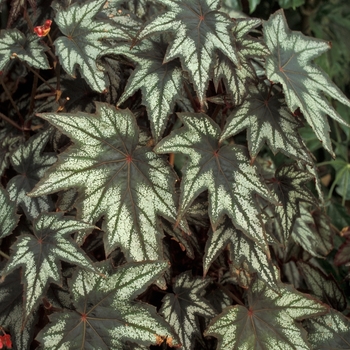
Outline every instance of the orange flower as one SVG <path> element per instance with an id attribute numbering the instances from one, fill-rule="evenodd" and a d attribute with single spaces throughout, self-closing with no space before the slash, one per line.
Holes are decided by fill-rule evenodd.
<path id="1" fill-rule="evenodd" d="M 45 25 L 40 26 L 36 26 L 34 29 L 34 31 L 39 37 L 43 37 L 47 35 L 50 31 L 52 22 L 51 20 L 46 20 L 44 24 Z"/>

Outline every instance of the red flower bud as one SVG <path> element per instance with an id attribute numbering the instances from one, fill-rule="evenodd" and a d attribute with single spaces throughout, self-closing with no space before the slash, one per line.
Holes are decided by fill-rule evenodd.
<path id="1" fill-rule="evenodd" d="M 51 20 L 46 20 L 44 24 L 45 25 L 40 26 L 36 26 L 34 29 L 34 31 L 39 37 L 43 37 L 47 35 L 50 31 L 52 22 Z"/>

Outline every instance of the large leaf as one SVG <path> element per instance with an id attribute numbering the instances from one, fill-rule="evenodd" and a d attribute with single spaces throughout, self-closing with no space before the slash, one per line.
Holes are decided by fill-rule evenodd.
<path id="1" fill-rule="evenodd" d="M 180 99 L 183 83 L 183 73 L 179 62 L 175 60 L 167 63 L 163 63 L 165 52 L 168 45 L 161 40 L 144 40 L 139 44 L 130 49 L 130 45 L 118 46 L 114 49 L 107 50 L 102 54 L 115 53 L 122 54 L 130 58 L 138 64 L 136 68 L 129 78 L 128 83 L 123 93 L 118 102 L 118 105 L 122 104 L 126 99 L 134 94 L 137 90 L 141 89 L 142 93 L 142 103 L 146 106 L 150 122 L 152 133 L 156 143 L 160 139 L 166 126 L 167 119 L 172 112 L 175 104 L 176 99 Z"/>
<path id="2" fill-rule="evenodd" d="M 310 163 L 310 158 L 300 137 L 296 129 L 301 126 L 297 119 L 288 111 L 284 103 L 284 100 L 280 94 L 263 84 L 259 84 L 257 87 L 251 86 L 249 90 L 249 94 L 242 105 L 235 109 L 230 115 L 220 140 L 223 140 L 240 132 L 247 128 L 247 133 L 248 147 L 251 155 L 254 159 L 266 142 L 274 153 L 281 152 L 297 160 L 300 159 Z"/>
<path id="3" fill-rule="evenodd" d="M 37 36 L 32 34 L 27 37 L 21 32 L 17 29 L 8 29 L 0 31 L 0 71 L 5 70 L 10 60 L 16 57 L 24 61 L 30 65 L 36 68 L 46 69 L 50 68 L 45 52 L 48 48 L 42 44 Z"/>
<path id="4" fill-rule="evenodd" d="M 18 237 L 16 242 L 12 248 L 13 252 L 5 267 L 2 272 L 3 276 L 20 267 L 23 269 L 22 280 L 24 287 L 24 296 L 25 301 L 24 306 L 24 318 L 28 317 L 39 303 L 41 298 L 45 293 L 51 281 L 61 285 L 61 273 L 60 260 L 78 265 L 83 268 L 88 268 L 91 264 L 85 254 L 70 237 L 71 234 L 81 230 L 89 230 L 93 228 L 92 226 L 73 219 L 69 217 L 64 217 L 62 213 L 55 213 L 45 214 L 45 213 L 38 216 L 33 225 L 33 234 L 23 234 Z"/>
<path id="5" fill-rule="evenodd" d="M 81 349 L 98 349 L 102 350 L 117 349 L 124 349 L 127 342 L 134 342 L 141 346 L 160 343 L 165 339 L 170 346 L 180 345 L 163 319 L 157 314 L 155 307 L 133 300 L 141 293 L 164 272 L 168 265 L 164 262 L 144 262 L 125 265 L 113 273 L 106 265 L 97 265 L 98 269 L 103 271 L 105 277 L 82 270 L 78 270 L 69 283 L 75 310 L 56 313 L 50 316 L 50 323 L 38 334 L 37 338 L 42 344 L 45 349 L 59 350 L 64 349 L 76 350 Z"/>
<path id="6" fill-rule="evenodd" d="M 15 201 L 23 209 L 26 216 L 30 219 L 34 219 L 42 212 L 53 210 L 53 203 L 49 196 L 43 196 L 35 198 L 27 196 L 27 193 L 31 191 L 37 183 L 43 176 L 45 172 L 56 160 L 56 156 L 52 153 L 42 153 L 51 134 L 50 130 L 45 132 L 42 132 L 30 138 L 26 143 L 19 146 L 16 151 L 12 153 L 10 160 L 14 168 L 19 174 L 14 177 L 8 182 L 7 187 L 11 200 Z"/>
<path id="7" fill-rule="evenodd" d="M 208 301 L 204 299 L 205 289 L 211 281 L 208 279 L 198 278 L 194 278 L 189 270 L 177 276 L 172 286 L 174 294 L 168 293 L 162 300 L 162 305 L 160 312 L 164 317 L 166 321 L 170 324 L 179 336 L 183 348 L 187 350 L 193 349 L 195 344 L 195 340 L 200 334 L 200 326 L 196 314 L 207 318 L 210 317 L 214 317 L 216 313 Z"/>
<path id="8" fill-rule="evenodd" d="M 61 9 L 56 15 L 55 20 L 59 28 L 64 35 L 57 38 L 54 43 L 58 57 L 62 66 L 68 74 L 73 76 L 78 65 L 81 73 L 93 90 L 102 91 L 106 88 L 106 81 L 104 73 L 96 62 L 97 57 L 101 52 L 109 47 L 102 39 L 128 39 L 128 34 L 124 31 L 122 27 L 117 27 L 104 20 L 94 18 L 102 8 L 106 2 L 105 0 L 91 0 L 81 5 L 77 2 L 73 4 L 65 10 Z"/>
<path id="9" fill-rule="evenodd" d="M 278 199 L 281 204 L 274 208 L 275 214 L 275 224 L 277 225 L 278 239 L 282 245 L 286 245 L 293 228 L 296 218 L 300 216 L 300 202 L 313 203 L 315 200 L 309 190 L 305 187 L 305 183 L 312 178 L 309 174 L 301 170 L 294 164 L 284 166 L 276 170 L 275 177 L 270 180 L 271 186 Z"/>
<path id="10" fill-rule="evenodd" d="M 257 169 L 254 165 L 250 165 L 246 149 L 240 146 L 234 145 L 220 146 L 219 142 L 220 130 L 219 126 L 205 114 L 185 113 L 178 113 L 184 124 L 182 128 L 172 132 L 170 136 L 166 137 L 154 148 L 157 153 L 181 153 L 191 158 L 183 169 L 183 177 L 181 183 L 181 189 L 179 217 L 183 217 L 193 201 L 202 191 L 209 190 L 209 216 L 215 229 L 221 217 L 226 214 L 232 219 L 236 227 L 240 229 L 246 234 L 266 249 L 266 240 L 254 197 L 255 193 L 269 200 L 274 201 L 271 195 L 258 176 Z"/>
<path id="11" fill-rule="evenodd" d="M 240 105 L 245 97 L 249 83 L 256 80 L 256 74 L 251 61 L 253 59 L 260 59 L 266 56 L 268 52 L 267 48 L 263 45 L 261 41 L 248 35 L 250 31 L 254 30 L 257 26 L 261 25 L 261 20 L 257 19 L 237 19 L 233 28 L 233 38 L 237 51 L 238 57 L 240 61 L 240 66 L 239 68 L 226 56 L 220 52 L 218 52 L 217 62 L 214 68 L 214 74 L 213 81 L 217 89 L 221 78 L 223 80 L 232 99 L 233 105 Z"/>
<path id="12" fill-rule="evenodd" d="M 237 52 L 233 43 L 231 31 L 233 24 L 229 17 L 224 13 L 219 11 L 219 0 L 201 0 L 195 1 L 173 0 L 156 0 L 168 8 L 164 13 L 157 16 L 140 31 L 137 39 L 141 39 L 153 34 L 167 32 L 173 33 L 174 39 L 169 45 L 164 60 L 165 64 L 175 58 L 179 57 L 183 67 L 189 74 L 199 98 L 202 103 L 205 98 L 205 92 L 212 72 L 216 50 L 220 50 L 225 55 L 235 64 L 239 66 Z"/>
<path id="13" fill-rule="evenodd" d="M 264 34 L 266 42 L 271 53 L 266 59 L 266 73 L 268 78 L 272 81 L 281 83 L 284 88 L 285 98 L 288 106 L 292 112 L 299 108 L 319 139 L 323 142 L 323 146 L 333 155 L 329 131 L 330 131 L 327 119 L 327 115 L 341 123 L 345 123 L 323 95 L 325 93 L 350 107 L 350 102 L 345 96 L 324 73 L 310 61 L 315 58 L 330 48 L 330 43 L 321 40 L 307 37 L 299 32 L 293 32 L 289 29 L 282 9 L 273 14 L 268 21 L 264 23 Z"/>
<path id="14" fill-rule="evenodd" d="M 15 203 L 10 200 L 7 192 L 0 186 L 0 239 L 5 237 L 11 234 L 13 230 L 17 225 L 19 217 L 16 213 L 16 207 Z"/>
<path id="15" fill-rule="evenodd" d="M 205 252 L 203 259 L 204 276 L 206 274 L 211 264 L 219 255 L 228 244 L 229 244 L 231 265 L 240 266 L 244 261 L 249 267 L 251 272 L 256 272 L 260 278 L 266 282 L 271 288 L 276 289 L 276 281 L 274 269 L 271 261 L 267 258 L 267 254 L 256 244 L 233 226 L 231 221 L 226 217 L 224 218 L 213 232 L 212 228 L 209 232 L 209 237 L 206 243 Z"/>
<path id="16" fill-rule="evenodd" d="M 259 280 L 257 280 L 248 292 L 248 306 L 238 305 L 228 307 L 219 315 L 212 320 L 204 334 L 217 337 L 219 340 L 217 349 L 228 350 L 240 349 L 259 350 L 283 349 L 294 350 L 309 350 L 310 348 L 307 342 L 307 335 L 305 331 L 296 321 L 319 315 L 327 311 L 327 309 L 317 301 L 308 296 L 298 292 L 290 286 L 286 285 L 280 285 L 280 295 L 268 288 L 266 284 Z"/>
<path id="17" fill-rule="evenodd" d="M 308 333 L 308 340 L 313 347 L 313 349 L 322 350 L 339 350 L 350 349 L 350 320 L 342 314 L 332 309 L 330 309 L 328 313 L 315 319 L 305 320 L 304 325 Z"/>
<path id="18" fill-rule="evenodd" d="M 176 175 L 164 159 L 152 152 L 151 148 L 138 146 L 139 132 L 135 118 L 129 110 L 117 110 L 113 107 L 106 104 L 98 103 L 97 108 L 97 115 L 83 114 L 46 114 L 40 115 L 74 140 L 74 145 L 59 157 L 59 161 L 47 174 L 32 192 L 35 196 L 67 189 L 72 187 L 77 188 L 80 195 L 77 201 L 78 215 L 83 221 L 94 223 L 104 215 L 103 229 L 106 233 L 104 240 L 106 252 L 110 254 L 117 246 L 121 246 L 128 259 L 140 261 L 145 260 L 156 260 L 162 256 L 161 240 L 162 234 L 157 216 L 161 215 L 166 218 L 176 220 L 175 192 L 174 187 Z"/>

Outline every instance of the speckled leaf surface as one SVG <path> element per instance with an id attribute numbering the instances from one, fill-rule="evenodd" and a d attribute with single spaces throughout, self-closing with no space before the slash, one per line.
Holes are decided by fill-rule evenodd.
<path id="1" fill-rule="evenodd" d="M 139 301 L 133 300 L 141 293 L 165 271 L 169 264 L 160 261 L 128 264 L 121 267 L 114 272 L 107 266 L 108 261 L 104 265 L 100 264 L 95 267 L 104 272 L 104 277 L 80 269 L 69 282 L 73 303 L 75 310 L 57 313 L 50 316 L 50 323 L 38 334 L 37 339 L 42 345 L 44 349 L 71 350 L 86 349 L 97 350 L 124 349 L 126 342 L 136 343 L 140 346 L 156 345 L 166 340 L 167 344 L 175 346 L 180 344 L 168 325 L 156 312 L 155 307 Z"/>
<path id="2" fill-rule="evenodd" d="M 290 350 L 311 350 L 307 341 L 307 334 L 297 321 L 317 316 L 323 313 L 327 312 L 327 308 L 319 302 L 287 285 L 280 285 L 280 295 L 269 288 L 264 282 L 257 280 L 252 287 L 247 293 L 247 306 L 237 305 L 228 307 L 219 315 L 212 320 L 205 332 L 205 336 L 210 335 L 218 338 L 218 350 L 269 350 L 273 349 Z"/>
<path id="3" fill-rule="evenodd" d="M 5 237 L 11 234 L 13 230 L 17 225 L 19 218 L 16 212 L 16 206 L 14 202 L 10 200 L 8 194 L 4 188 L 0 187 L 0 239 Z"/>
<path id="4" fill-rule="evenodd" d="M 80 195 L 76 203 L 78 210 L 78 217 L 84 221 L 94 223 L 104 215 L 102 228 L 105 232 L 104 240 L 106 253 L 109 254 L 119 245 L 128 259 L 137 261 L 148 260 L 156 260 L 162 256 L 161 238 L 162 234 L 158 220 L 158 214 L 175 222 L 176 218 L 176 200 L 174 185 L 177 178 L 174 172 L 164 159 L 152 152 L 151 148 L 138 146 L 139 132 L 135 118 L 129 110 L 117 110 L 113 107 L 106 104 L 98 103 L 97 108 L 97 115 L 83 114 L 47 114 L 41 115 L 73 140 L 74 144 L 67 151 L 60 155 L 59 161 L 47 174 L 34 190 L 31 195 L 40 195 L 76 187 Z M 79 242 L 82 242 L 84 237 L 80 237 Z"/>
<path id="5" fill-rule="evenodd" d="M 263 24 L 265 41 L 271 53 L 266 58 L 266 72 L 268 79 L 274 82 L 278 82 L 282 84 L 286 102 L 293 113 L 299 107 L 307 121 L 313 129 L 317 137 L 322 141 L 324 148 L 333 154 L 329 133 L 330 129 L 327 119 L 327 115 L 339 122 L 345 124 L 339 115 L 329 103 L 323 94 L 324 93 L 350 107 L 350 102 L 341 91 L 327 76 L 322 70 L 312 63 L 312 60 L 328 50 L 331 46 L 328 42 L 313 38 L 307 37 L 301 33 L 292 31 L 289 28 L 282 9 L 271 15 L 269 20 Z"/>
<path id="6" fill-rule="evenodd" d="M 256 272 L 260 278 L 272 288 L 278 290 L 276 284 L 277 282 L 273 266 L 271 260 L 268 259 L 267 252 L 262 250 L 257 244 L 245 236 L 241 231 L 236 229 L 230 220 L 225 216 L 220 222 L 215 230 L 210 229 L 208 235 L 209 237 L 206 243 L 205 252 L 203 259 L 204 276 L 208 272 L 209 268 L 212 263 L 226 247 L 229 245 L 231 264 L 238 267 L 244 262 L 249 266 L 251 274 L 252 273 Z"/>
<path id="7" fill-rule="evenodd" d="M 151 126 L 151 130 L 156 143 L 160 140 L 164 131 L 169 115 L 172 113 L 176 100 L 180 98 L 184 82 L 182 69 L 177 59 L 167 63 L 163 63 L 165 53 L 167 47 L 167 43 L 160 40 L 149 40 L 145 39 L 139 44 L 130 49 L 130 45 L 118 46 L 115 48 L 107 50 L 102 54 L 115 53 L 124 55 L 136 62 L 137 66 L 130 76 L 126 87 L 117 104 L 121 105 L 126 99 L 134 94 L 137 90 L 141 89 L 142 93 L 142 102 L 146 107 Z"/>
<path id="8" fill-rule="evenodd" d="M 72 76 L 75 76 L 75 71 L 78 66 L 80 72 L 92 89 L 101 92 L 106 88 L 107 82 L 101 66 L 96 63 L 97 56 L 109 46 L 101 39 L 122 39 L 127 40 L 128 36 L 122 27 L 117 27 L 113 25 L 105 19 L 96 19 L 95 17 L 105 4 L 106 0 L 91 0 L 82 4 L 76 3 L 73 4 L 65 10 L 61 9 L 56 15 L 55 20 L 59 28 L 64 35 L 57 38 L 54 43 L 59 60 L 65 71 Z"/>
<path id="9" fill-rule="evenodd" d="M 267 188 L 260 179 L 256 167 L 250 164 L 247 150 L 243 147 L 236 145 L 228 145 L 220 146 L 219 142 L 220 130 L 219 126 L 206 115 L 202 113 L 178 113 L 185 126 L 173 132 L 165 138 L 154 148 L 157 153 L 178 153 L 188 156 L 189 160 L 182 170 L 183 174 L 181 186 L 179 217 L 184 215 L 195 198 L 207 189 L 209 193 L 209 216 L 214 227 L 216 226 L 223 215 L 227 214 L 235 225 L 264 248 L 266 247 L 266 237 L 259 218 L 259 214 L 254 196 L 257 194 L 273 202 L 274 200 Z"/>
<path id="10" fill-rule="evenodd" d="M 335 309 L 342 311 L 346 308 L 346 300 L 344 294 L 333 277 L 333 275 L 327 276 L 321 271 L 317 268 L 311 265 L 301 261 L 300 260 L 297 264 L 300 270 L 311 293 L 317 297 L 318 299 L 331 306 Z"/>
<path id="11" fill-rule="evenodd" d="M 278 231 L 279 235 L 278 239 L 282 245 L 287 244 L 289 237 L 293 230 L 295 219 L 300 216 L 300 202 L 312 203 L 316 202 L 310 191 L 305 187 L 305 183 L 312 179 L 311 175 L 303 171 L 293 164 L 284 166 L 276 170 L 275 177 L 269 180 L 272 189 L 278 199 L 280 204 L 274 208 L 275 214 L 275 224 L 279 227 Z"/>
<path id="12" fill-rule="evenodd" d="M 11 154 L 10 160 L 13 167 L 19 175 L 14 176 L 8 183 L 7 187 L 10 197 L 14 202 L 22 208 L 25 214 L 28 219 L 34 219 L 42 212 L 47 212 L 53 209 L 53 203 L 49 196 L 31 197 L 27 196 L 27 193 L 31 191 L 37 183 L 44 175 L 45 171 L 53 164 L 55 163 L 57 159 L 55 153 L 42 153 L 50 136 L 50 131 L 45 131 L 47 132 L 40 133 L 30 138 L 26 143 L 19 146 L 16 151 Z"/>
<path id="13" fill-rule="evenodd" d="M 308 340 L 313 349 L 322 350 L 344 350 L 350 348 L 350 320 L 341 313 L 336 311 L 337 310 L 330 309 L 328 313 L 315 319 L 306 320 L 303 324 L 308 333 Z"/>
<path id="14" fill-rule="evenodd" d="M 188 71 L 192 82 L 201 102 L 205 100 L 205 92 L 211 76 L 216 51 L 219 50 L 239 67 L 239 61 L 236 48 L 233 43 L 231 31 L 233 24 L 229 17 L 224 13 L 219 11 L 220 4 L 219 0 L 204 0 L 192 1 L 177 0 L 173 1 L 167 0 L 157 0 L 157 2 L 166 6 L 167 10 L 156 17 L 141 30 L 138 35 L 138 39 L 142 39 L 148 36 L 165 32 L 171 32 L 174 36 L 174 40 L 170 43 L 163 62 L 168 62 L 178 57 L 182 64 L 184 70 Z"/>
<path id="15" fill-rule="evenodd" d="M 213 317 L 217 314 L 208 301 L 203 296 L 205 293 L 205 289 L 211 281 L 208 278 L 204 279 L 203 278 L 193 277 L 191 272 L 187 271 L 177 276 L 173 284 L 173 293 L 168 293 L 162 300 L 162 305 L 160 312 L 168 323 L 172 326 L 175 331 L 179 336 L 183 349 L 189 350 L 194 349 L 195 342 L 195 338 L 200 336 L 200 328 L 197 314 L 208 319 Z"/>
<path id="16" fill-rule="evenodd" d="M 48 69 L 50 68 L 45 52 L 48 48 L 41 43 L 39 38 L 36 35 L 32 34 L 27 37 L 21 32 L 17 29 L 6 29 L 0 31 L 0 70 L 4 70 L 11 59 L 11 58 L 18 57 L 19 59 L 24 61 L 34 68 Z"/>
<path id="17" fill-rule="evenodd" d="M 249 35 L 249 32 L 253 30 L 261 24 L 261 20 L 257 19 L 236 19 L 232 32 L 234 43 L 237 49 L 237 53 L 240 63 L 239 69 L 236 64 L 229 58 L 219 51 L 218 54 L 217 61 L 214 68 L 213 81 L 217 89 L 222 78 L 232 99 L 233 105 L 239 105 L 243 102 L 247 92 L 248 84 L 257 79 L 256 74 L 251 61 L 253 58 L 260 59 L 268 53 L 267 49 L 261 41 Z"/>
<path id="18" fill-rule="evenodd" d="M 291 114 L 284 102 L 283 95 L 275 91 L 264 84 L 249 87 L 249 93 L 243 104 L 233 110 L 228 119 L 222 134 L 221 141 L 246 129 L 247 133 L 248 147 L 252 158 L 255 158 L 266 142 L 274 154 L 281 152 L 288 156 L 297 160 L 301 159 L 306 162 L 312 162 L 301 139 L 296 129 L 301 126 L 300 122 Z"/>
<path id="19" fill-rule="evenodd" d="M 45 214 L 40 214 L 34 221 L 33 226 L 33 234 L 23 234 L 18 237 L 16 242 L 12 247 L 13 252 L 5 267 L 2 271 L 2 275 L 6 275 L 21 266 L 23 271 L 22 278 L 22 282 L 24 285 L 24 297 L 25 301 L 23 314 L 24 313 L 26 319 L 38 305 L 42 296 L 44 296 L 50 282 L 61 283 L 61 270 L 60 261 L 64 261 L 73 264 L 78 265 L 83 268 L 91 268 L 91 263 L 84 253 L 70 237 L 71 234 L 81 230 L 92 230 L 92 226 L 73 219 L 69 217 L 64 217 L 62 213 L 55 213 Z"/>

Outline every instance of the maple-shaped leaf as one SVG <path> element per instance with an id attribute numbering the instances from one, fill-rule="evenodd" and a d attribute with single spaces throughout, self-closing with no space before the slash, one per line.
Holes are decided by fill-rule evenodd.
<path id="1" fill-rule="evenodd" d="M 302 322 L 308 333 L 308 340 L 313 349 L 322 350 L 341 350 L 350 349 L 350 320 L 341 313 L 334 310 L 331 308 L 327 314 L 314 319 L 310 319 Z"/>
<path id="2" fill-rule="evenodd" d="M 106 233 L 104 239 L 106 252 L 108 256 L 118 245 L 122 248 L 128 259 L 140 261 L 145 260 L 157 260 L 162 254 L 161 242 L 162 232 L 156 216 L 160 215 L 173 221 L 176 219 L 176 198 L 174 186 L 177 178 L 175 173 L 163 158 L 153 153 L 150 147 L 138 147 L 139 132 L 134 115 L 128 110 L 117 110 L 112 106 L 98 102 L 96 115 L 82 113 L 78 114 L 46 114 L 40 115 L 73 140 L 74 145 L 59 156 L 59 162 L 47 172 L 45 177 L 30 194 L 35 196 L 72 188 L 77 188 L 80 195 L 76 204 L 78 211 L 79 218 L 86 222 L 94 223 L 104 215 L 104 220 L 102 228 Z"/>
<path id="3" fill-rule="evenodd" d="M 9 12 L 8 15 L 7 26 L 5 27 L 9 28 L 13 22 L 17 19 L 21 11 L 25 8 L 26 3 L 27 1 L 35 12 L 36 10 L 36 1 L 34 0 L 11 0 L 10 3 L 11 7 Z M 0 0 L 0 4 L 1 6 L 1 2 Z"/>
<path id="4" fill-rule="evenodd" d="M 276 290 L 276 281 L 274 268 L 270 260 L 268 259 L 266 251 L 264 251 L 254 242 L 248 238 L 239 230 L 234 227 L 231 221 L 225 216 L 214 231 L 210 229 L 205 248 L 205 253 L 203 259 L 203 264 L 204 276 L 208 272 L 209 268 L 212 263 L 219 255 L 227 245 L 229 245 L 231 265 L 240 266 L 244 261 L 249 267 L 251 272 L 256 272 L 260 278 L 266 282 L 270 287 Z"/>
<path id="5" fill-rule="evenodd" d="M 304 250 L 305 250 L 313 256 L 322 258 L 328 254 L 333 247 L 332 240 L 332 235 L 331 231 L 324 218 L 322 214 L 320 215 L 315 214 L 315 218 L 305 206 L 301 204 L 299 207 L 300 213 L 300 217 L 297 218 L 294 224 L 293 229 L 291 236 L 294 241 L 302 246 Z"/>
<path id="6" fill-rule="evenodd" d="M 11 154 L 10 160 L 13 167 L 19 174 L 15 176 L 8 182 L 7 187 L 11 200 L 15 201 L 23 210 L 28 219 L 35 219 L 41 212 L 47 212 L 53 209 L 53 203 L 49 196 L 43 196 L 34 198 L 27 196 L 27 193 L 31 191 L 37 183 L 43 176 L 46 170 L 57 160 L 55 154 L 51 153 L 42 153 L 51 134 L 51 131 L 45 131 L 37 134 L 29 139 L 26 143 L 19 146 L 16 151 Z"/>
<path id="7" fill-rule="evenodd" d="M 214 68 L 214 74 L 213 81 L 217 90 L 221 78 L 223 80 L 234 105 L 241 105 L 246 94 L 248 85 L 251 81 L 255 81 L 257 77 L 251 61 L 253 58 L 257 59 L 265 57 L 268 51 L 265 45 L 259 40 L 250 36 L 249 33 L 251 31 L 261 24 L 261 19 L 236 19 L 233 29 L 233 38 L 237 51 L 238 57 L 240 61 L 240 66 L 239 68 L 226 56 L 219 51 L 218 54 L 217 62 Z"/>
<path id="8" fill-rule="evenodd" d="M 154 150 L 159 153 L 178 153 L 188 156 L 189 160 L 182 170 L 183 174 L 181 186 L 179 217 L 184 216 L 194 199 L 201 193 L 208 189 L 209 203 L 209 216 L 214 229 L 223 215 L 227 214 L 237 227 L 266 249 L 266 240 L 264 231 L 259 218 L 259 214 L 255 200 L 254 195 L 257 194 L 274 203 L 273 197 L 260 179 L 255 165 L 250 165 L 247 151 L 244 147 L 236 145 L 228 145 L 220 146 L 219 139 L 221 129 L 213 120 L 203 113 L 178 113 L 185 126 L 174 131 L 157 145 Z"/>
<path id="9" fill-rule="evenodd" d="M 17 29 L 8 29 L 0 31 L 0 70 L 2 71 L 6 69 L 10 60 L 16 57 L 24 61 L 34 68 L 44 69 L 48 69 L 50 68 L 45 52 L 48 48 L 41 43 L 40 38 L 33 34 L 31 34 L 27 37 L 21 32 Z"/>
<path id="10" fill-rule="evenodd" d="M 324 148 L 333 154 L 329 133 L 330 129 L 327 119 L 327 115 L 339 122 L 347 125 L 335 110 L 329 103 L 324 95 L 327 94 L 333 98 L 350 107 L 350 102 L 345 96 L 326 75 L 323 71 L 313 64 L 312 60 L 330 48 L 330 43 L 322 40 L 308 37 L 299 32 L 290 31 L 283 10 L 278 10 L 275 14 L 271 15 L 269 20 L 263 24 L 264 37 L 271 54 L 266 57 L 266 73 L 268 78 L 272 81 L 281 83 L 283 85 L 286 102 L 293 113 L 298 107 L 310 125 L 318 138 L 322 141 Z"/>
<path id="11" fill-rule="evenodd" d="M 327 308 L 317 301 L 308 296 L 297 291 L 289 285 L 280 285 L 279 293 L 274 292 L 262 280 L 257 280 L 247 292 L 248 306 L 241 305 L 229 306 L 219 315 L 212 320 L 205 332 L 206 336 L 210 335 L 218 338 L 218 350 L 253 349 L 265 350 L 278 349 L 288 349 L 309 350 L 306 331 L 296 322 L 301 320 L 319 315 L 326 312 Z"/>
<path id="12" fill-rule="evenodd" d="M 160 34 L 164 32 L 171 32 L 174 36 L 174 40 L 170 43 L 164 58 L 164 63 L 168 62 L 178 57 L 182 64 L 184 70 L 188 71 L 200 101 L 203 102 L 205 98 L 205 94 L 211 75 L 215 61 L 215 54 L 218 49 L 239 67 L 239 61 L 232 37 L 231 29 L 233 25 L 232 21 L 225 13 L 218 11 L 220 6 L 220 0 L 215 0 L 211 1 L 205 0 L 192 1 L 178 0 L 157 0 L 157 2 L 166 6 L 167 10 L 156 17 L 141 30 L 138 35 L 139 40 L 154 34 Z"/>
<path id="13" fill-rule="evenodd" d="M 17 225 L 19 217 L 16 213 L 16 207 L 15 203 L 10 200 L 7 192 L 0 186 L 0 239 L 5 237 L 11 234 L 13 230 Z"/>
<path id="14" fill-rule="evenodd" d="M 320 300 L 328 304 L 339 311 L 343 311 L 346 307 L 346 300 L 344 294 L 336 282 L 336 281 L 332 275 L 328 276 L 328 277 L 317 268 L 309 264 L 305 263 L 301 261 L 298 261 L 298 266 L 301 272 L 304 277 L 306 284 L 313 295 L 314 295 Z"/>
<path id="15" fill-rule="evenodd" d="M 23 328 L 23 323 L 25 315 L 23 313 L 24 298 L 23 291 L 23 286 L 20 281 L 21 279 L 21 271 L 18 269 L 7 276 L 5 280 L 2 279 L 0 283 L 0 324 L 3 329 L 7 329 L 11 336 L 14 348 L 18 350 L 30 348 L 30 344 L 33 338 L 33 328 L 37 320 L 37 316 L 34 312 L 29 316 L 24 327 Z"/>
<path id="16" fill-rule="evenodd" d="M 312 177 L 306 172 L 299 169 L 295 164 L 291 164 L 282 167 L 276 170 L 275 176 L 269 180 L 272 188 L 278 199 L 280 204 L 274 208 L 275 214 L 275 218 L 274 222 L 278 227 L 278 240 L 284 247 L 293 229 L 296 218 L 300 216 L 300 202 L 306 202 L 312 204 L 315 200 L 310 191 L 305 187 L 305 183 L 309 181 Z"/>
<path id="17" fill-rule="evenodd" d="M 211 280 L 195 277 L 194 278 L 189 270 L 177 276 L 172 286 L 174 294 L 170 293 L 166 294 L 162 301 L 162 305 L 160 312 L 168 323 L 172 326 L 175 331 L 179 336 L 183 348 L 187 350 L 194 349 L 195 342 L 195 338 L 199 336 L 200 338 L 200 327 L 196 314 L 207 318 L 216 316 L 215 311 L 206 299 L 204 299 L 205 289 Z"/>
<path id="18" fill-rule="evenodd" d="M 73 233 L 83 230 L 91 230 L 93 226 L 74 220 L 70 217 L 64 217 L 62 213 L 42 213 L 34 220 L 33 227 L 33 234 L 23 234 L 18 237 L 16 242 L 12 247 L 13 251 L 5 267 L 2 271 L 2 275 L 6 275 L 21 266 L 23 270 L 22 279 L 24 286 L 24 300 L 25 298 L 24 313 L 26 319 L 39 303 L 41 298 L 45 293 L 51 281 L 61 285 L 61 273 L 60 260 L 78 265 L 83 268 L 89 268 L 91 263 L 84 253 L 73 240 L 70 236 Z"/>
<path id="19" fill-rule="evenodd" d="M 155 307 L 139 301 L 133 300 L 163 273 L 169 264 L 159 261 L 127 264 L 119 268 L 114 272 L 106 265 L 109 261 L 103 265 L 99 264 L 95 266 L 104 273 L 104 277 L 79 269 L 69 282 L 73 303 L 74 311 L 67 311 L 53 314 L 49 316 L 51 322 L 38 334 L 37 339 L 44 348 L 77 350 L 82 349 L 98 349 L 102 350 L 117 349 L 124 349 L 125 342 L 134 342 L 141 346 L 160 344 L 165 338 L 168 345 L 173 346 L 180 346 L 169 326 L 156 312 Z"/>
<path id="20" fill-rule="evenodd" d="M 248 147 L 252 158 L 255 158 L 265 143 L 266 142 L 274 154 L 281 152 L 288 156 L 297 160 L 301 159 L 306 162 L 311 162 L 310 158 L 302 141 L 296 129 L 301 126 L 297 119 L 288 111 L 284 103 L 283 96 L 264 84 L 260 84 L 256 87 L 250 86 L 248 95 L 243 103 L 230 114 L 221 137 L 222 140 L 235 135 L 247 128 L 247 133 Z"/>
<path id="21" fill-rule="evenodd" d="M 77 2 L 68 7 L 66 10 L 62 9 L 57 12 L 55 20 L 59 28 L 64 35 L 57 38 L 54 43 L 59 60 L 65 71 L 72 76 L 75 76 L 75 71 L 78 65 L 82 75 L 93 90 L 101 92 L 106 88 L 107 81 L 101 66 L 96 63 L 97 57 L 101 52 L 109 47 L 102 39 L 128 39 L 128 35 L 122 28 L 114 26 L 104 18 L 104 20 L 94 18 L 104 5 L 107 0 L 91 0 L 81 4 Z"/>
<path id="22" fill-rule="evenodd" d="M 141 89 L 142 93 L 142 102 L 146 107 L 150 123 L 152 133 L 156 143 L 159 141 L 164 131 L 169 116 L 172 112 L 175 104 L 176 99 L 180 99 L 183 83 L 184 85 L 183 72 L 177 59 L 167 63 L 163 63 L 164 55 L 168 45 L 161 40 L 144 40 L 139 44 L 130 49 L 130 45 L 116 46 L 118 47 L 103 52 L 103 55 L 110 53 L 116 53 L 124 55 L 136 62 L 137 66 L 130 76 L 126 87 L 118 102 L 118 105 L 122 104 L 126 99 L 134 94 L 137 90 Z"/>

